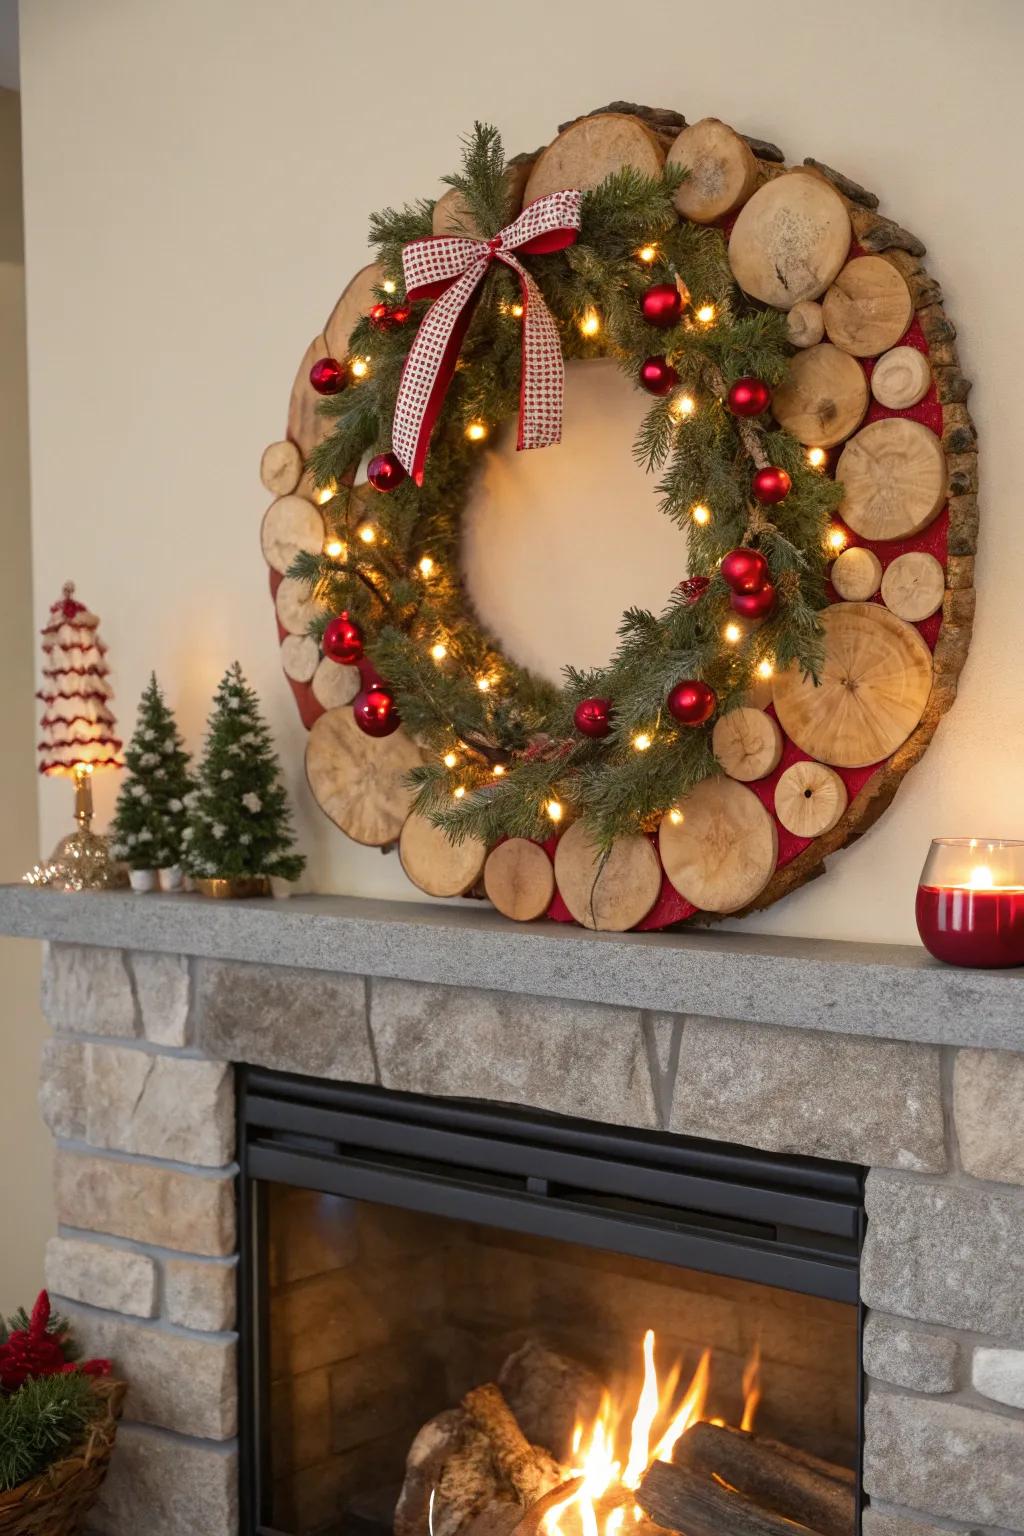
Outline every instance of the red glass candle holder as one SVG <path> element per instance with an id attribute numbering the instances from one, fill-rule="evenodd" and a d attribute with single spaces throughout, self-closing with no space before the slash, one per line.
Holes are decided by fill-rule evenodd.
<path id="1" fill-rule="evenodd" d="M 945 838 L 933 840 L 917 892 L 916 917 L 921 940 L 930 953 L 942 962 L 971 967 L 1008 967 L 1024 965 L 1024 841 L 991 839 Z"/>

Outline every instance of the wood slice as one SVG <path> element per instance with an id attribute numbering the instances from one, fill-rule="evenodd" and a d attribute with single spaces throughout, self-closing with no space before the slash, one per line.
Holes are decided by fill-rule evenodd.
<path id="1" fill-rule="evenodd" d="M 385 275 L 380 263 L 373 263 L 359 270 L 344 289 L 333 310 L 324 331 L 328 354 L 344 363 L 349 354 L 351 334 L 358 320 L 365 316 L 376 301 L 375 289 L 383 283 Z"/>
<path id="2" fill-rule="evenodd" d="M 532 170 L 525 189 L 524 202 L 528 203 L 543 195 L 568 188 L 592 189 L 614 173 L 629 165 L 650 178 L 660 177 L 666 155 L 655 133 L 635 117 L 617 113 L 605 113 L 579 120 L 568 127 L 541 153 Z"/>
<path id="3" fill-rule="evenodd" d="M 294 491 L 302 475 L 303 465 L 302 456 L 296 444 L 287 439 L 270 444 L 265 450 L 261 458 L 260 473 L 261 481 L 266 488 L 277 496 L 284 496 Z"/>
<path id="4" fill-rule="evenodd" d="M 855 257 L 845 265 L 824 297 L 823 310 L 825 328 L 830 340 L 845 351 L 857 357 L 873 357 L 894 346 L 904 336 L 913 316 L 913 300 L 905 279 L 890 262 L 877 255 Z"/>
<path id="5" fill-rule="evenodd" d="M 836 479 L 844 486 L 844 499 L 839 512 L 847 524 L 862 537 L 871 540 L 905 539 L 918 533 L 931 523 L 944 504 L 947 482 L 946 461 L 939 438 L 923 424 L 904 418 L 888 418 L 868 424 L 846 444 L 836 466 Z"/>
<path id="6" fill-rule="evenodd" d="M 278 618 L 284 629 L 293 635 L 306 635 L 315 619 L 322 613 L 322 606 L 310 595 L 307 583 L 285 576 L 278 587 L 275 602 Z"/>
<path id="7" fill-rule="evenodd" d="M 477 238 L 486 238 L 486 233 L 480 230 L 468 209 L 460 192 L 455 188 L 450 188 L 435 203 L 433 214 L 433 234 L 438 235 L 466 235 Z M 508 166 L 505 175 L 509 199 L 509 221 L 522 210 L 525 190 L 534 161 L 529 157 L 522 157 Z"/>
<path id="8" fill-rule="evenodd" d="M 779 424 L 805 445 L 827 448 L 845 440 L 861 424 L 869 403 L 869 390 L 863 369 L 853 357 L 829 343 L 822 343 L 795 354 L 790 360 L 786 375 L 773 394 L 772 411 Z"/>
<path id="9" fill-rule="evenodd" d="M 312 679 L 312 692 L 319 703 L 328 711 L 353 702 L 361 687 L 361 677 L 359 667 L 339 664 L 325 657 L 320 660 Z"/>
<path id="10" fill-rule="evenodd" d="M 689 173 L 687 179 L 675 194 L 675 206 L 681 215 L 697 223 L 711 224 L 740 208 L 756 190 L 759 177 L 758 163 L 747 143 L 730 127 L 716 118 L 708 117 L 683 129 L 668 152 L 667 163 L 685 168 Z"/>
<path id="11" fill-rule="evenodd" d="M 286 495 L 273 502 L 265 513 L 261 527 L 261 548 L 267 564 L 280 573 L 286 575 L 299 552 L 318 553 L 322 550 L 324 536 L 324 521 L 321 511 L 303 496 Z"/>
<path id="12" fill-rule="evenodd" d="M 328 354 L 328 345 L 324 335 L 319 335 L 309 345 L 298 368 L 290 399 L 287 423 L 287 435 L 297 444 L 304 460 L 308 459 L 312 449 L 331 432 L 331 423 L 317 412 L 321 397 L 313 388 L 309 379 L 310 370 L 315 362 Z"/>
<path id="13" fill-rule="evenodd" d="M 436 897 L 452 897 L 464 895 L 475 885 L 483 869 L 487 851 L 480 839 L 468 838 L 458 844 L 451 842 L 444 832 L 422 815 L 412 812 L 404 823 L 399 840 L 399 856 L 405 873 L 412 883 L 427 894 Z"/>
<path id="14" fill-rule="evenodd" d="M 622 837 L 616 841 L 607 857 L 602 858 L 583 822 L 572 824 L 558 842 L 555 855 L 555 875 L 558 889 L 571 915 L 584 927 L 602 931 L 622 932 L 632 928 L 644 918 L 654 905 L 661 888 L 661 873 L 657 855 L 650 841 L 640 834 Z"/>
<path id="15" fill-rule="evenodd" d="M 900 555 L 887 567 L 881 582 L 882 598 L 889 610 L 908 622 L 918 623 L 934 614 L 942 605 L 945 593 L 945 572 L 940 562 L 928 552 L 916 551 Z"/>
<path id="16" fill-rule="evenodd" d="M 825 180 L 797 170 L 764 184 L 741 209 L 729 240 L 729 258 L 734 277 L 746 294 L 787 312 L 798 302 L 819 297 L 834 280 L 847 258 L 851 237 L 850 220 L 841 197 Z"/>
<path id="17" fill-rule="evenodd" d="M 833 588 L 844 601 L 867 601 L 879 590 L 882 578 L 882 563 L 874 552 L 864 547 L 854 546 L 843 551 L 833 563 L 830 574 Z"/>
<path id="18" fill-rule="evenodd" d="M 329 710 L 317 719 L 309 734 L 305 758 L 307 780 L 318 806 L 353 841 L 370 846 L 384 846 L 398 839 L 411 807 L 413 792 L 404 781 L 409 772 L 421 762 L 420 750 L 402 728 L 385 738 L 370 738 L 359 728 L 350 707 Z"/>
<path id="19" fill-rule="evenodd" d="M 704 780 L 679 804 L 683 819 L 674 822 L 670 814 L 663 818 L 659 832 L 659 846 L 664 870 L 677 892 L 705 912 L 730 913 L 753 901 L 770 879 L 778 858 L 777 826 L 755 793 L 731 778 L 717 777 Z"/>
<path id="20" fill-rule="evenodd" d="M 788 338 L 793 345 L 800 348 L 812 347 L 821 341 L 824 335 L 824 319 L 821 304 L 807 299 L 796 304 L 789 310 L 787 317 L 787 330 Z"/>
<path id="21" fill-rule="evenodd" d="M 531 921 L 543 915 L 549 909 L 555 888 L 555 873 L 551 860 L 541 845 L 524 838 L 517 837 L 508 839 L 493 850 L 488 857 L 484 868 L 484 888 L 489 899 L 498 911 L 513 921 Z"/>
<path id="22" fill-rule="evenodd" d="M 730 778 L 746 783 L 761 779 L 774 772 L 781 758 L 783 747 L 782 734 L 775 719 L 758 709 L 741 706 L 720 717 L 714 727 L 712 735 L 713 752 L 723 770 Z"/>
<path id="23" fill-rule="evenodd" d="M 871 389 L 876 400 L 885 407 L 892 410 L 908 409 L 919 403 L 928 391 L 931 381 L 931 367 L 927 356 L 916 348 L 909 346 L 898 346 L 887 352 L 875 364 L 871 377 Z"/>
<path id="24" fill-rule="evenodd" d="M 283 670 L 288 677 L 299 682 L 309 682 L 313 677 L 320 659 L 319 649 L 315 640 L 309 635 L 288 634 L 281 643 L 281 657 Z"/>
<path id="25" fill-rule="evenodd" d="M 774 706 L 784 731 L 798 747 L 820 761 L 840 767 L 865 767 L 885 760 L 906 740 L 923 716 L 932 684 L 932 655 L 918 631 L 881 606 L 870 602 L 832 605 L 820 615 L 825 634 L 825 660 L 818 687 L 795 666 L 776 678 L 773 691 Z"/>
<path id="26" fill-rule="evenodd" d="M 799 837 L 812 838 L 831 830 L 845 812 L 848 796 L 844 781 L 835 770 L 819 762 L 808 760 L 795 763 L 783 772 L 776 786 L 774 801 L 776 814 L 784 828 Z"/>

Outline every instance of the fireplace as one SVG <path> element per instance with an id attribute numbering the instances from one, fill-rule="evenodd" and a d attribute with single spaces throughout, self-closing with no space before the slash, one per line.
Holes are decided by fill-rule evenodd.
<path id="1" fill-rule="evenodd" d="M 532 1503 L 538 1536 L 646 1536 L 679 1528 L 666 1512 L 686 1512 L 689 1530 L 735 1535 L 785 1529 L 785 1516 L 828 1536 L 859 1531 L 862 1384 L 859 1273 L 863 1218 L 863 1169 L 844 1163 L 793 1157 L 462 1100 L 434 1099 L 243 1068 L 239 1071 L 242 1531 L 251 1536 L 510 1536 Z"/>

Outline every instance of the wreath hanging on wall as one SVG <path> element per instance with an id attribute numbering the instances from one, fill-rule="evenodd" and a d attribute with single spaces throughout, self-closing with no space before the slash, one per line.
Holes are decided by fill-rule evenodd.
<path id="1" fill-rule="evenodd" d="M 779 151 L 709 118 L 688 128 L 678 114 L 615 106 L 566 126 L 547 150 L 507 162 L 496 130 L 477 124 L 445 196 L 372 219 L 377 262 L 355 277 L 304 358 L 292 393 L 288 437 L 264 453 L 263 482 L 278 495 L 262 522 L 285 666 L 308 728 L 307 775 L 321 808 L 357 842 L 398 846 L 409 878 L 432 895 L 463 895 L 479 884 L 509 917 L 567 916 L 594 928 L 652 927 L 766 905 L 820 870 L 822 858 L 862 831 L 885 807 L 951 701 L 970 635 L 977 508 L 974 436 L 949 324 L 915 238 L 877 214 L 877 198 L 814 161 L 788 172 Z M 506 421 L 519 421 L 519 447 L 557 439 L 563 358 L 611 357 L 652 400 L 634 449 L 655 480 L 663 512 L 686 530 L 689 562 L 660 614 L 628 609 L 607 668 L 566 672 L 559 690 L 505 656 L 472 611 L 460 575 L 460 518 L 489 437 Z"/>

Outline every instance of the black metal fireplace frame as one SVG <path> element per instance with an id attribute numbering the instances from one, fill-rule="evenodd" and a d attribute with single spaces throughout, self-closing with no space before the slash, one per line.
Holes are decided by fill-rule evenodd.
<path id="1" fill-rule="evenodd" d="M 267 1320 L 267 1186 L 279 1183 L 614 1251 L 859 1305 L 859 1267 L 864 1228 L 864 1168 L 842 1163 L 769 1154 L 675 1135 L 627 1129 L 509 1107 L 455 1099 L 441 1100 L 242 1067 L 238 1068 L 239 1246 L 240 1528 L 244 1536 L 282 1536 L 270 1523 L 269 1390 Z M 862 1415 L 863 1375 L 857 1400 Z"/>

